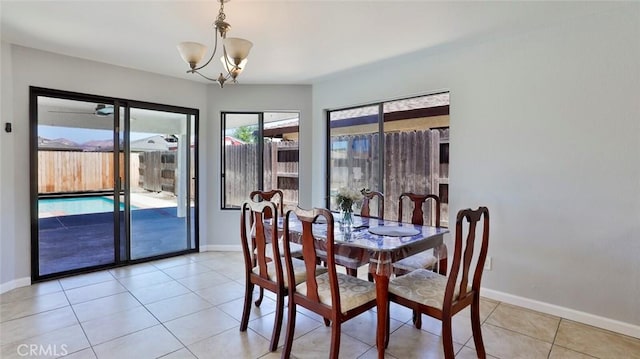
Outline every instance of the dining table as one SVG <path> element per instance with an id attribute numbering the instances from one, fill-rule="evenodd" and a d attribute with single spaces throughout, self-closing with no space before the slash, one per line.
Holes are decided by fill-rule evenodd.
<path id="1" fill-rule="evenodd" d="M 348 255 L 350 253 L 357 256 L 364 252 L 369 256 L 369 272 L 373 274 L 376 288 L 377 316 L 376 342 L 379 358 L 384 358 L 385 342 L 386 320 L 389 308 L 388 303 L 388 296 L 389 280 L 393 272 L 392 264 L 401 259 L 426 250 L 433 249 L 434 256 L 438 259 L 435 269 L 441 273 L 446 273 L 447 265 L 447 250 L 443 235 L 449 233 L 448 228 L 423 225 L 417 225 L 384 219 L 354 216 L 352 225 L 347 226 L 342 224 L 339 213 L 332 212 L 334 219 L 334 243 L 337 252 Z M 313 233 L 317 240 L 317 248 L 321 250 L 327 235 L 327 226 L 319 220 L 313 227 Z M 289 228 L 291 236 L 295 242 L 296 234 L 301 233 L 302 229 L 301 223 L 293 215 L 290 219 Z M 282 228 L 282 217 L 278 226 Z"/>

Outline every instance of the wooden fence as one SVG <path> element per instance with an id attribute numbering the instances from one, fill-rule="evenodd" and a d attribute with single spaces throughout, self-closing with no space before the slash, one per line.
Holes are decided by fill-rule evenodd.
<path id="1" fill-rule="evenodd" d="M 441 225 L 448 226 L 448 152 L 449 130 L 445 129 L 396 132 L 385 133 L 384 161 L 385 165 L 383 182 L 385 198 L 385 218 L 396 219 L 398 211 L 398 198 L 402 192 L 431 193 L 439 195 L 443 201 L 441 208 Z M 333 181 L 330 186 L 334 197 L 339 187 L 378 189 L 380 159 L 379 150 L 380 146 L 378 134 L 336 136 L 331 138 L 331 169 Z M 250 192 L 258 188 L 258 179 L 257 144 L 246 144 L 225 147 L 225 203 L 227 207 L 240 206 Z M 286 204 L 296 204 L 298 200 L 298 142 L 264 143 L 264 190 L 276 188 L 283 190 Z M 404 209 L 405 221 L 409 221 L 411 212 L 408 202 Z M 425 205 L 424 209 L 427 214 L 431 213 L 431 205 Z M 377 211 L 374 203 L 372 210 Z"/>
<path id="2" fill-rule="evenodd" d="M 109 190 L 113 190 L 115 182 L 114 169 L 114 157 L 113 152 L 52 151 L 40 151 L 38 153 L 38 192 L 42 194 Z M 138 180 L 138 156 L 131 156 L 130 163 L 131 169 L 130 174 L 132 183 L 137 184 Z M 124 168 L 120 167 L 120 176 L 124 179 Z M 120 153 L 120 162 L 124 164 L 124 154 Z"/>
<path id="3" fill-rule="evenodd" d="M 137 184 L 141 188 L 148 191 L 157 192 L 163 191 L 177 194 L 179 177 L 176 177 L 176 169 L 178 168 L 179 154 L 177 151 L 146 151 L 131 156 L 133 161 L 134 156 L 139 162 L 139 166 L 134 170 L 139 176 L 139 180 L 130 182 Z M 190 183 L 191 199 L 195 199 L 195 181 L 192 180 L 195 176 L 194 148 L 190 149 L 190 168 L 191 174 L 187 179 Z M 132 173 L 134 168 L 132 165 Z"/>
<path id="4" fill-rule="evenodd" d="M 135 157 L 139 157 L 139 169 L 138 167 L 139 177 L 138 186 L 148 191 L 157 192 L 163 191 L 175 193 L 175 171 L 177 163 L 177 151 L 150 151 L 138 153 Z"/>
<path id="5" fill-rule="evenodd" d="M 85 152 L 63 151 L 38 151 L 38 193 L 45 193 L 74 192 L 105 190 L 109 190 L 114 188 L 114 156 L 113 152 Z M 121 169 L 122 176 L 125 172 Z"/>
<path id="6" fill-rule="evenodd" d="M 242 145 L 229 145 L 225 147 L 225 168 L 224 172 L 225 178 L 225 207 L 240 206 L 248 197 L 249 193 L 259 188 L 258 179 L 257 144 L 246 144 Z M 270 142 L 264 143 L 264 171 L 263 175 L 264 183 L 264 191 L 277 188 L 283 191 L 285 204 L 298 204 L 298 141 L 285 141 L 283 142 Z"/>
<path id="7" fill-rule="evenodd" d="M 402 192 L 431 193 L 444 197 L 445 202 L 441 207 L 441 225 L 448 225 L 448 173 L 448 144 L 449 134 L 448 129 L 394 132 L 384 133 L 384 175 L 383 182 L 385 198 L 385 218 L 397 219 L 398 209 L 398 198 Z M 377 134 L 335 136 L 331 138 L 331 167 L 332 179 L 330 196 L 334 196 L 340 187 L 346 187 L 358 189 L 367 188 L 378 191 L 380 158 L 379 154 L 380 142 Z M 409 221 L 411 211 L 407 203 L 403 209 L 404 221 Z M 429 205 L 425 205 L 424 210 L 430 214 L 431 209 Z M 371 209 L 377 211 L 377 207 Z"/>

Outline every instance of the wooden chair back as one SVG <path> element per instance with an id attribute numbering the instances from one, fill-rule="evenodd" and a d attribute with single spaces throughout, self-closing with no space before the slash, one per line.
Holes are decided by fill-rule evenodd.
<path id="1" fill-rule="evenodd" d="M 363 199 L 361 211 L 361 216 L 382 219 L 384 219 L 384 196 L 381 192 L 373 191 L 367 191 L 362 193 L 363 195 Z M 377 216 L 370 216 L 370 203 L 373 199 L 377 198 L 378 213 Z"/>
<path id="2" fill-rule="evenodd" d="M 487 207 L 480 207 L 475 210 L 469 209 L 465 209 L 458 212 L 456 222 L 456 229 L 452 267 L 448 279 L 445 294 L 443 308 L 451 308 L 453 303 L 453 297 L 457 285 L 459 290 L 457 299 L 454 301 L 460 304 L 459 308 L 469 305 L 472 301 L 474 296 L 478 296 L 481 284 L 481 279 L 487 254 L 489 235 L 489 211 Z M 478 225 L 481 221 L 482 236 L 476 263 L 475 268 L 470 268 L 476 247 L 476 233 Z M 471 289 L 469 290 L 469 283 L 471 283 Z"/>
<path id="3" fill-rule="evenodd" d="M 272 246 L 272 251 L 274 258 L 279 258 L 280 252 L 278 241 L 272 241 L 267 239 L 273 238 L 277 238 L 277 231 L 278 211 L 275 203 L 267 200 L 258 202 L 252 201 L 248 201 L 243 204 L 242 208 L 240 225 L 241 239 L 241 243 L 245 264 L 247 271 L 247 281 L 253 267 L 259 267 L 259 276 L 265 280 L 270 281 L 267 271 L 267 263 L 272 260 L 267 254 L 266 250 L 268 245 Z M 284 276 L 281 261 L 275 261 L 276 283 L 283 283 Z M 265 226 L 265 220 L 271 219 L 272 225 Z"/>
<path id="4" fill-rule="evenodd" d="M 305 264 L 307 289 L 306 298 L 307 303 L 311 303 L 317 313 L 322 315 L 326 318 L 332 317 L 332 310 L 339 311 L 340 305 L 340 301 L 334 247 L 334 220 L 330 211 L 323 208 L 315 208 L 308 211 L 297 206 L 295 209 L 287 211 L 284 220 L 284 229 L 285 239 L 283 242 L 283 248 L 287 275 L 289 284 L 294 282 L 294 275 L 290 249 L 290 236 L 289 225 L 294 216 L 301 222 L 302 230 L 299 240 L 302 246 L 302 253 Z M 313 234 L 313 223 L 317 222 L 321 223 L 326 221 L 326 239 L 324 239 L 326 246 L 326 260 L 331 292 L 331 300 L 332 306 L 330 307 L 320 302 L 317 280 L 317 266 L 316 241 L 318 241 Z M 295 293 L 295 287 L 290 285 L 289 291 L 290 299 Z"/>
<path id="5" fill-rule="evenodd" d="M 262 301 L 264 288 L 276 294 L 276 309 L 273 329 L 269 349 L 273 351 L 277 350 L 284 312 L 284 298 L 288 293 L 285 285 L 282 261 L 278 259 L 280 255 L 279 242 L 270 238 L 277 238 L 279 212 L 276 204 L 268 200 L 261 201 L 248 201 L 243 204 L 241 210 L 240 230 L 241 234 L 241 243 L 245 266 L 245 294 L 243 310 L 239 331 L 243 332 L 247 330 L 251 308 L 252 297 L 255 284 L 259 287 L 260 293 L 255 305 L 259 307 Z M 267 246 L 271 246 L 271 255 L 267 250 Z M 275 271 L 275 280 L 273 276 Z"/>
<path id="6" fill-rule="evenodd" d="M 431 210 L 433 214 L 430 218 L 435 220 L 434 226 L 440 227 L 441 200 L 436 194 L 419 194 L 406 192 L 399 195 L 398 210 L 398 221 L 403 222 L 403 201 L 405 198 L 409 200 L 413 203 L 413 208 L 411 220 L 411 224 L 424 225 L 424 212 L 422 208 L 423 203 L 430 199 L 433 200 L 433 205 Z"/>
<path id="7" fill-rule="evenodd" d="M 276 204 L 278 211 L 278 216 L 283 216 L 283 209 L 284 196 L 282 191 L 278 189 L 267 191 L 263 191 L 257 190 L 250 193 L 249 198 L 253 201 L 259 202 L 262 201 L 270 201 Z"/>

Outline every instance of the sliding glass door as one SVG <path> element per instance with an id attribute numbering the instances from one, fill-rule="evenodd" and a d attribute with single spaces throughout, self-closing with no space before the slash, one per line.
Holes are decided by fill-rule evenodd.
<path id="1" fill-rule="evenodd" d="M 91 269 L 101 268 L 193 251 L 197 246 L 196 155 L 197 110 L 36 88 L 31 88 L 31 95 L 32 280 L 39 280 Z"/>
<path id="2" fill-rule="evenodd" d="M 37 188 L 38 250 L 37 257 L 39 264 L 38 275 L 43 276 L 90 267 L 115 263 L 114 241 L 116 225 L 114 212 L 119 205 L 114 197 L 116 180 L 118 176 L 114 146 L 114 127 L 113 104 L 39 96 L 37 100 L 38 118 L 36 127 L 37 135 L 35 152 L 36 158 Z"/>
<path id="3" fill-rule="evenodd" d="M 192 139 L 193 115 L 131 107 L 130 112 L 130 120 L 128 152 L 130 173 L 128 181 L 130 199 L 131 259 L 137 259 L 186 250 L 193 247 L 192 238 L 190 229 L 193 216 L 194 200 L 191 183 L 194 177 L 194 148 Z"/>

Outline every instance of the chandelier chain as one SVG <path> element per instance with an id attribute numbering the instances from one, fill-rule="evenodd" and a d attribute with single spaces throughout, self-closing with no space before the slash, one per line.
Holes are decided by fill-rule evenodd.
<path id="1" fill-rule="evenodd" d="M 218 13 L 217 21 L 223 21 L 226 19 L 226 15 L 224 12 L 224 1 L 221 1 L 220 4 L 219 15 Z"/>

